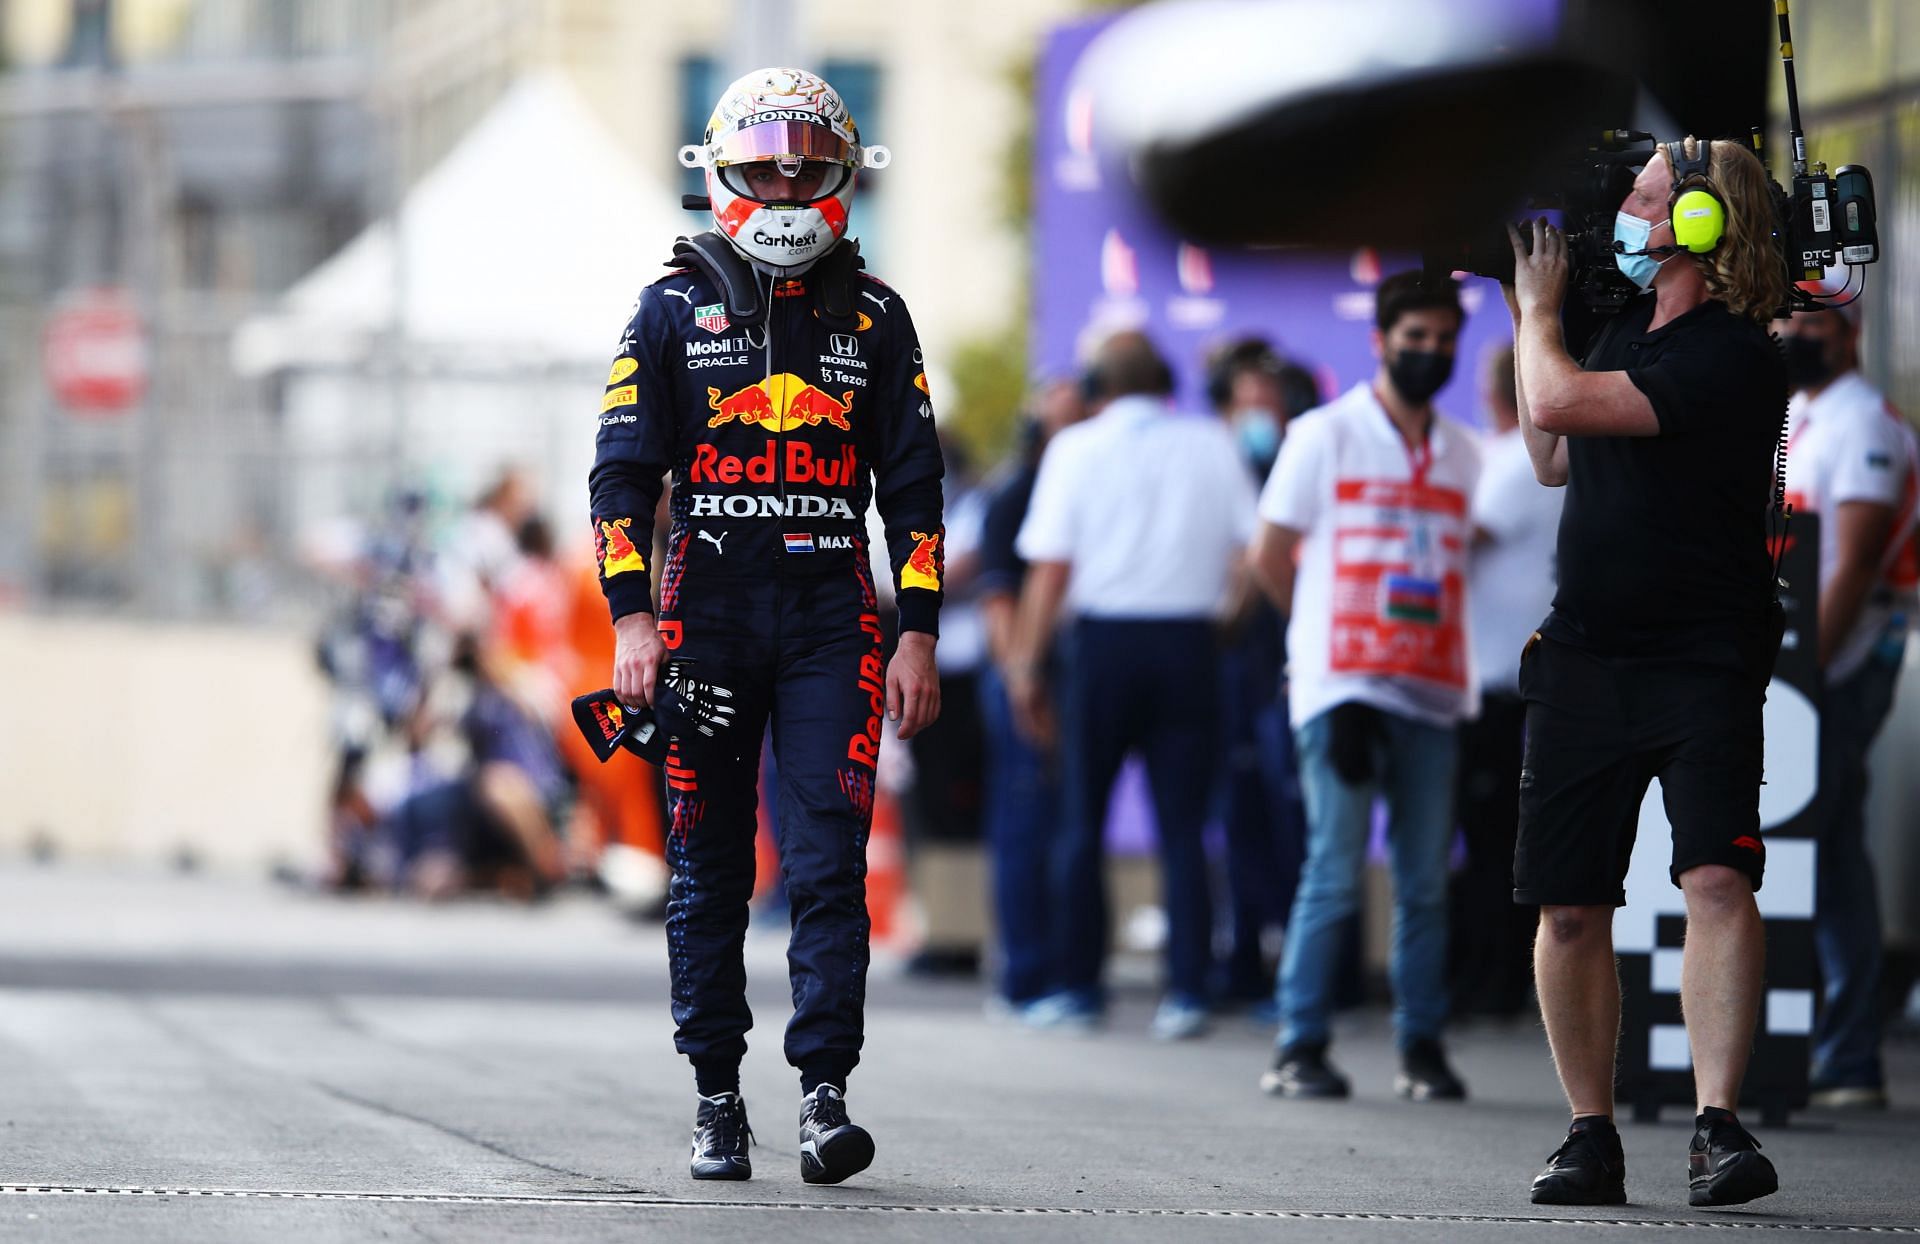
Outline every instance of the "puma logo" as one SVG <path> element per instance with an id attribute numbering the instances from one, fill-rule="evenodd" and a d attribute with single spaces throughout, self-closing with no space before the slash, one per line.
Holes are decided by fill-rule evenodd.
<path id="1" fill-rule="evenodd" d="M 863 291 L 862 296 L 876 304 L 884 314 L 887 309 L 887 303 L 891 301 L 891 297 L 883 299 L 868 291 Z"/>
<path id="2" fill-rule="evenodd" d="M 717 555 L 724 555 L 723 542 L 726 535 L 731 533 L 724 532 L 717 537 L 707 530 L 703 529 L 697 532 L 697 537 L 714 545 Z"/>
<path id="3" fill-rule="evenodd" d="M 663 288 L 662 291 L 663 295 L 678 297 L 685 301 L 690 307 L 692 304 L 692 292 L 691 288 L 684 290 L 678 290 Z"/>

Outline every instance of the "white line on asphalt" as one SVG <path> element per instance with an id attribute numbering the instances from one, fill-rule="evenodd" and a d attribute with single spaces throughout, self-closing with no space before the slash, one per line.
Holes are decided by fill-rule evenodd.
<path id="1" fill-rule="evenodd" d="M 944 1205 L 682 1199 L 594 1194 L 557 1196 L 344 1191 L 336 1190 L 272 1190 L 13 1184 L 0 1186 L 0 1195 L 168 1197 L 556 1207 L 569 1206 L 674 1209 L 791 1210 L 905 1214 L 1097 1217 L 1144 1217 L 1481 1224 L 1609 1226 L 1655 1229 L 1752 1230 L 1920 1235 L 1920 1225 L 1883 1225 L 1708 1219 L 1651 1219 L 1414 1213 L 1116 1207 Z"/>

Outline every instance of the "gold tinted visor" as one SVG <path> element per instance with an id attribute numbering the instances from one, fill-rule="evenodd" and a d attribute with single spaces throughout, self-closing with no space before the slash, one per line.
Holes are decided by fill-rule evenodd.
<path id="1" fill-rule="evenodd" d="M 858 154 L 855 148 L 824 125 L 786 121 L 764 121 L 719 137 L 713 144 L 713 165 L 721 167 L 731 164 L 771 160 L 823 160 L 852 167 L 857 164 Z"/>

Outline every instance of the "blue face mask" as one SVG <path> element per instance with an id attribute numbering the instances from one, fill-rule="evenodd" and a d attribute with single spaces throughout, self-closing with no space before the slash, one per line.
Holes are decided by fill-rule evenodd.
<path id="1" fill-rule="evenodd" d="M 1621 244 L 1624 253 L 1617 252 L 1615 258 L 1619 270 L 1641 290 L 1649 289 L 1665 260 L 1649 255 L 1631 253 L 1647 250 L 1653 223 L 1621 211 L 1617 213 L 1614 234 L 1615 241 Z"/>
<path id="2" fill-rule="evenodd" d="M 1282 433 L 1278 415 L 1274 411 L 1258 408 L 1246 408 L 1236 413 L 1234 429 L 1243 454 L 1254 466 L 1270 466 L 1277 456 Z"/>

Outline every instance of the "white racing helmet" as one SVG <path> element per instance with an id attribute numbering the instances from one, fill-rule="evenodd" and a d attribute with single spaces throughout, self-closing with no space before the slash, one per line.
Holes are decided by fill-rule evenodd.
<path id="1" fill-rule="evenodd" d="M 858 168 L 884 168 L 891 159 L 886 147 L 861 147 L 856 123 L 838 94 L 820 76 L 798 69 L 773 67 L 755 70 L 739 78 L 724 91 L 706 127 L 703 144 L 681 147 L 678 158 L 686 168 L 703 168 L 712 210 L 719 231 L 755 265 L 775 273 L 798 274 L 826 253 L 844 236 Z"/>

